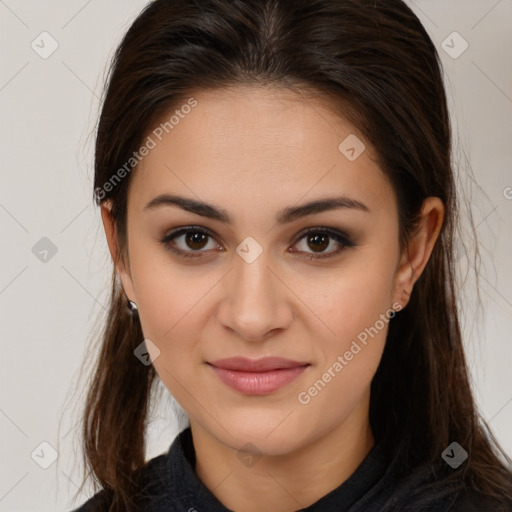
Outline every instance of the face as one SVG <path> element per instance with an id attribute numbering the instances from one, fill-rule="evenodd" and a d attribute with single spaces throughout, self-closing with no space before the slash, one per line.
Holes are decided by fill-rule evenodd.
<path id="1" fill-rule="evenodd" d="M 242 87 L 232 90 L 204 91 L 194 95 L 197 105 L 181 115 L 173 128 L 149 133 L 156 144 L 142 160 L 133 175 L 128 194 L 127 226 L 128 260 L 119 270 L 126 295 L 137 304 L 144 336 L 158 348 L 153 363 L 161 380 L 195 423 L 223 443 L 237 449 L 250 442 L 264 454 L 284 454 L 300 448 L 347 423 L 355 411 L 367 411 L 370 384 L 382 356 L 389 320 L 398 301 L 397 283 L 400 266 L 397 206 L 394 191 L 376 162 L 376 154 L 358 130 L 322 103 L 275 88 Z M 288 361 L 267 360 L 259 367 L 240 367 L 234 362 L 218 362 L 227 358 L 281 358 Z M 338 206 L 320 211 L 295 210 L 305 204 L 340 197 Z M 170 201 L 169 195 L 211 205 L 193 212 Z"/>

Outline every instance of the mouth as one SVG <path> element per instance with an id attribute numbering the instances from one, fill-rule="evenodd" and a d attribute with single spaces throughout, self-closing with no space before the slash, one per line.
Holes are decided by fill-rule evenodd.
<path id="1" fill-rule="evenodd" d="M 307 369 L 310 363 L 297 361 L 275 357 L 269 357 L 253 360 L 241 357 L 230 358 L 218 360 L 207 363 L 225 385 L 243 394 L 252 395 L 264 395 L 279 390 L 291 382 Z"/>

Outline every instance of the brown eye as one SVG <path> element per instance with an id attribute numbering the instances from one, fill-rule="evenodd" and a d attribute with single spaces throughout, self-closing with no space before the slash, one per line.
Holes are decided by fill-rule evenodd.
<path id="1" fill-rule="evenodd" d="M 329 237 L 323 234 L 307 235 L 307 241 L 308 245 L 315 251 L 321 252 L 325 250 L 329 245 Z"/>
<path id="2" fill-rule="evenodd" d="M 311 259 L 317 259 L 331 257 L 341 252 L 346 248 L 356 245 L 350 241 L 348 237 L 339 231 L 328 228 L 312 228 L 305 233 L 299 238 L 297 243 L 304 241 L 301 249 L 297 251 L 292 251 L 306 254 Z M 333 250 L 327 251 L 325 250 L 331 246 L 338 247 Z M 330 243 L 334 240 L 333 244 Z"/>
<path id="3" fill-rule="evenodd" d="M 209 240 L 214 238 L 211 234 L 203 229 L 190 226 L 192 227 L 180 228 L 166 235 L 160 242 L 167 248 L 180 256 L 187 257 L 200 257 L 206 250 Z M 213 244 L 212 248 L 219 247 L 217 244 Z"/>
<path id="4" fill-rule="evenodd" d="M 202 232 L 188 231 L 185 236 L 185 242 L 189 248 L 196 250 L 202 249 L 206 245 L 205 242 L 207 242 L 208 235 Z"/>

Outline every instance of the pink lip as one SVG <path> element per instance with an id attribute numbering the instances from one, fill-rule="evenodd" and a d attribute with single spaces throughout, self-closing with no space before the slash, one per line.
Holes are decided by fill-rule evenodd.
<path id="1" fill-rule="evenodd" d="M 222 359 L 208 363 L 223 382 L 232 388 L 242 393 L 252 395 L 263 395 L 277 390 L 285 386 L 293 380 L 309 366 L 309 363 L 305 363 L 276 357 L 268 357 L 256 360 L 252 360 L 241 357 L 233 357 L 235 358 Z"/>

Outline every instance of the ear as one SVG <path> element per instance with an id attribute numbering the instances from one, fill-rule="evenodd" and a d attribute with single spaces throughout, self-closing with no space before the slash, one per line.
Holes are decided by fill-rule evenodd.
<path id="1" fill-rule="evenodd" d="M 415 283 L 419 278 L 425 267 L 429 259 L 441 229 L 444 217 L 444 205 L 441 199 L 436 197 L 429 197 L 423 202 L 420 221 L 417 229 L 411 236 L 406 249 L 401 256 L 401 260 L 398 267 L 395 282 L 394 302 L 399 302 L 402 306 L 402 310 L 407 305 Z"/>
<path id="2" fill-rule="evenodd" d="M 117 233 L 115 223 L 111 213 L 111 201 L 107 201 L 101 205 L 101 215 L 109 249 L 116 271 L 121 280 L 124 291 L 127 297 L 136 303 L 136 297 L 133 289 L 133 285 L 129 267 L 125 262 L 119 247 Z"/>

